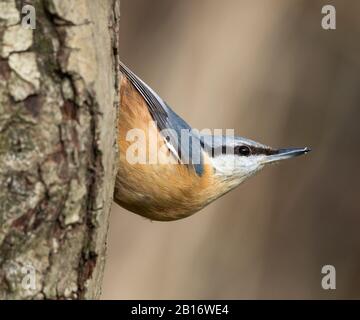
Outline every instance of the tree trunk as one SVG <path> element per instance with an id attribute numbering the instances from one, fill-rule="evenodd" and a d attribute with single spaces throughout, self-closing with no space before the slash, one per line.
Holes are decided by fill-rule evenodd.
<path id="1" fill-rule="evenodd" d="M 2 0 L 0 4 L 0 299 L 86 299 L 99 298 L 104 268 L 107 228 L 116 172 L 116 118 L 118 103 L 118 25 L 120 12 L 118 0 L 40 0 L 28 1 Z M 22 7 L 27 4 L 33 5 L 36 13 L 36 29 L 26 29 L 21 23 L 26 13 L 21 15 Z"/>

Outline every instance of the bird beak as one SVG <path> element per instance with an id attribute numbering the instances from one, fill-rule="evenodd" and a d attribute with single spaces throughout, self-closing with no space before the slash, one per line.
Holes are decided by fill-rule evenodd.
<path id="1" fill-rule="evenodd" d="M 275 150 L 274 154 L 272 154 L 266 157 L 264 163 L 266 164 L 275 162 L 291 158 L 305 154 L 311 151 L 312 150 L 306 147 L 304 148 L 293 148 L 281 149 Z"/>

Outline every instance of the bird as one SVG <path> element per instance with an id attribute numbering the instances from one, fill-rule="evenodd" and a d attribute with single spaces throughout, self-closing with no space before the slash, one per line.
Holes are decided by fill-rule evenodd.
<path id="1" fill-rule="evenodd" d="M 168 104 L 152 89 L 124 64 L 120 60 L 119 65 L 120 73 L 120 106 L 117 117 L 117 142 L 119 150 L 114 192 L 114 201 L 122 207 L 134 213 L 154 221 L 172 221 L 189 217 L 217 199 L 237 187 L 244 181 L 269 164 L 305 154 L 311 150 L 307 147 L 297 148 L 276 149 L 249 139 L 238 136 L 204 134 L 192 128 L 187 122 L 174 112 Z M 133 161 L 138 155 L 142 154 L 144 161 Z M 152 156 L 156 161 L 148 161 Z M 152 142 L 152 146 L 146 147 Z"/>

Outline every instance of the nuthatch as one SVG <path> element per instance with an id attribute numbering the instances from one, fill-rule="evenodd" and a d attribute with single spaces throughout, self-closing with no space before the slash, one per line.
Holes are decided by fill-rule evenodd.
<path id="1" fill-rule="evenodd" d="M 119 156 L 118 170 L 115 187 L 114 200 L 121 206 L 133 212 L 153 220 L 167 221 L 180 219 L 189 216 L 236 187 L 267 164 L 290 158 L 307 153 L 309 148 L 274 149 L 259 143 L 240 137 L 205 135 L 196 132 L 180 117 L 147 85 L 128 68 L 120 62 L 120 70 L 122 74 L 120 96 L 121 104 L 118 116 L 118 134 Z M 160 158 L 170 156 L 175 160 L 171 163 L 130 163 L 127 158 L 127 151 L 131 144 L 126 134 L 133 129 L 143 130 L 148 143 L 152 135 L 158 138 L 155 148 Z M 182 141 L 184 136 L 189 138 L 187 144 Z M 149 148 L 145 154 L 150 157 L 152 152 Z M 149 126 L 152 121 L 155 125 Z M 164 131 L 168 132 L 165 137 Z"/>

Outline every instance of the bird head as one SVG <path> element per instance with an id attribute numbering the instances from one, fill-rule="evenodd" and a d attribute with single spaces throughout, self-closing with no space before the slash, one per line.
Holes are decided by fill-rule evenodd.
<path id="1" fill-rule="evenodd" d="M 201 141 L 203 149 L 208 154 L 208 158 L 214 170 L 214 174 L 218 180 L 222 181 L 226 186 L 229 191 L 263 168 L 264 166 L 305 154 L 311 150 L 307 147 L 303 148 L 297 148 L 275 149 L 251 140 L 240 137 L 222 136 L 203 136 Z"/>

